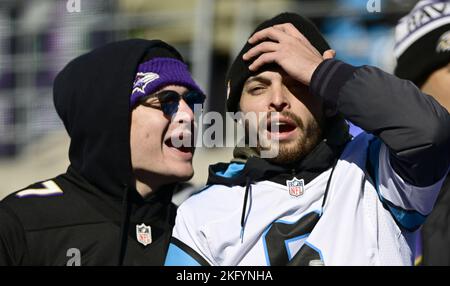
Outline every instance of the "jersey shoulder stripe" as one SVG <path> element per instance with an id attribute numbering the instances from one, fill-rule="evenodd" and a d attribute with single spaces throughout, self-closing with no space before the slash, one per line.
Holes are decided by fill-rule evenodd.
<path id="1" fill-rule="evenodd" d="M 185 244 L 181 241 L 174 237 L 172 237 L 171 240 L 165 262 L 165 266 L 210 266 L 210 264 L 200 255 L 194 250 L 190 247 Z"/>
<path id="2" fill-rule="evenodd" d="M 382 144 L 381 139 L 376 138 L 370 142 L 368 154 L 368 170 L 375 183 L 375 188 L 379 197 L 385 208 L 389 210 L 393 217 L 396 223 L 402 228 L 411 232 L 416 230 L 424 223 L 427 216 L 422 214 L 417 211 L 413 210 L 407 210 L 395 205 L 395 204 L 384 198 L 380 191 L 379 164 L 379 157 Z"/>
<path id="3" fill-rule="evenodd" d="M 15 196 L 19 198 L 34 197 L 43 197 L 54 196 L 63 195 L 63 191 L 53 180 L 49 180 L 44 182 L 36 184 L 24 190 L 20 191 L 15 194 Z"/>

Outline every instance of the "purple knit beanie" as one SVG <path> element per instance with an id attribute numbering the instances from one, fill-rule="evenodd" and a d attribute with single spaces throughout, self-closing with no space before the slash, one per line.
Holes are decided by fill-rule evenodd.
<path id="1" fill-rule="evenodd" d="M 141 97 L 151 94 L 168 85 L 178 85 L 183 86 L 191 90 L 197 91 L 203 94 L 202 90 L 198 86 L 191 77 L 187 65 L 178 59 L 165 57 L 156 57 L 139 65 L 134 83 L 130 101 L 132 108 Z"/>

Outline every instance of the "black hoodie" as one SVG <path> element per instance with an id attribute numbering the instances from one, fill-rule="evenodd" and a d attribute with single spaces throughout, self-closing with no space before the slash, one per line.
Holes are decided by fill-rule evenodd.
<path id="1" fill-rule="evenodd" d="M 126 40 L 107 45 L 77 58 L 71 62 L 59 73 L 54 84 L 54 99 L 56 110 L 63 121 L 71 140 L 69 153 L 70 165 L 66 173 L 49 180 L 34 184 L 5 198 L 0 204 L 0 265 L 159 265 L 163 264 L 174 221 L 176 207 L 171 202 L 173 186 L 166 186 L 144 200 L 135 189 L 131 164 L 130 137 L 131 110 L 130 101 L 132 86 L 139 63 L 158 56 L 182 59 L 178 52 L 162 41 Z M 140 231 L 147 230 L 150 225 L 152 242 L 146 245 L 138 242 L 138 226 Z M 148 234 L 143 232 L 143 238 L 149 238 Z"/>

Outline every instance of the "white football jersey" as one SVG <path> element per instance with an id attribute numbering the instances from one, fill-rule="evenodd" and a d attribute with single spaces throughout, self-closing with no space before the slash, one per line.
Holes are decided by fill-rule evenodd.
<path id="1" fill-rule="evenodd" d="M 426 187 L 416 187 L 405 182 L 390 166 L 388 148 L 378 139 L 364 132 L 347 144 L 337 163 L 331 178 L 328 192 L 323 206 L 326 186 L 332 170 L 330 169 L 302 187 L 301 178 L 292 179 L 289 184 L 283 185 L 268 181 L 261 181 L 251 185 L 246 211 L 245 227 L 241 228 L 242 203 L 244 199 L 245 187 L 216 185 L 209 186 L 183 203 L 178 210 L 173 236 L 165 265 L 285 265 L 289 263 L 293 265 L 413 265 L 415 232 L 432 209 L 445 177 L 434 185 Z M 232 163 L 229 168 L 234 168 L 233 173 L 240 169 L 238 165 Z M 373 176 L 369 175 L 368 169 L 373 169 Z"/>

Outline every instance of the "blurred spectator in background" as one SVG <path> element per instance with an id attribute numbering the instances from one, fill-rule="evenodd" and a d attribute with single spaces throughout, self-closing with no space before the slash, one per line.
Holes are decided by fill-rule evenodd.
<path id="1" fill-rule="evenodd" d="M 396 40 L 395 53 L 398 63 L 394 73 L 399 77 L 413 81 L 423 92 L 432 96 L 449 111 L 450 109 L 450 1 L 425 0 L 418 3 L 409 14 L 400 20 L 396 28 Z M 443 186 L 434 209 L 427 219 L 421 231 L 421 243 L 422 249 L 418 249 L 418 256 L 415 264 L 424 265 L 450 265 L 450 180 L 448 176 Z"/>
<path id="2" fill-rule="evenodd" d="M 68 64 L 56 77 L 54 85 L 54 101 L 56 109 L 71 139 L 69 154 L 70 164 L 67 172 L 52 179 L 36 183 L 5 198 L 0 204 L 0 265 L 161 265 L 165 257 L 175 218 L 175 207 L 171 202 L 172 193 L 178 182 L 189 180 L 193 175 L 192 159 L 194 148 L 190 146 L 175 146 L 171 142 L 175 138 L 191 139 L 194 125 L 193 104 L 202 104 L 205 98 L 202 91 L 193 80 L 180 54 L 172 47 L 161 41 L 127 40 L 109 44 L 77 58 Z"/>
<path id="3" fill-rule="evenodd" d="M 67 1 L 59 1 L 55 0 L 39 1 L 8 0 L 0 2 L 0 157 L 12 157 L 17 155 L 31 142 L 43 135 L 62 128 L 52 104 L 51 89 L 52 83 L 58 71 L 70 60 L 87 51 L 105 44 L 113 40 L 113 32 L 109 30 L 98 27 L 113 9 L 112 1 L 92 0 L 82 2 L 82 13 L 68 13 L 67 8 Z"/>

